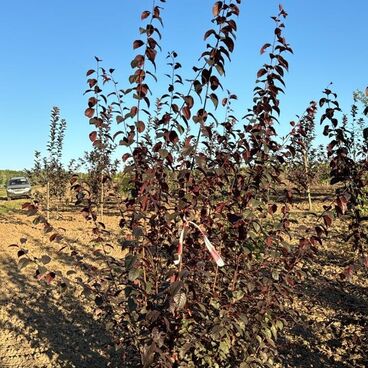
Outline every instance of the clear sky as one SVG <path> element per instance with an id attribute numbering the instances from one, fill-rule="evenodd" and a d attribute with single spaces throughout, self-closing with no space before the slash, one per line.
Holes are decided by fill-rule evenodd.
<path id="1" fill-rule="evenodd" d="M 85 71 L 95 66 L 93 56 L 98 56 L 104 60 L 104 66 L 115 68 L 120 87 L 127 88 L 131 60 L 135 54 L 132 48 L 132 41 L 137 38 L 141 11 L 150 8 L 152 0 L 2 0 L 0 16 L 0 125 L 1 129 L 0 152 L 0 169 L 20 169 L 32 167 L 34 150 L 45 151 L 49 130 L 49 114 L 52 106 L 59 106 L 68 123 L 65 145 L 65 161 L 82 156 L 83 152 L 90 148 L 88 120 L 84 116 L 86 97 L 82 95 L 87 86 Z M 286 94 L 282 99 L 281 131 L 286 133 L 289 121 L 297 114 L 302 114 L 310 100 L 321 98 L 321 91 L 332 80 L 343 107 L 349 111 L 353 89 L 364 89 L 368 84 L 368 66 L 367 28 L 368 0 L 285 0 L 281 2 L 288 13 L 285 34 L 294 51 L 294 55 L 289 57 L 290 71 L 286 78 L 287 85 Z M 266 42 L 272 40 L 273 24 L 269 16 L 277 13 L 279 0 L 243 0 L 238 25 L 238 35 L 232 65 L 228 67 L 224 85 L 240 97 L 235 107 L 240 116 L 251 104 L 256 72 L 266 60 L 259 55 L 259 49 Z M 162 43 L 164 57 L 171 50 L 177 51 L 184 68 L 182 72 L 183 77 L 192 78 L 191 68 L 204 48 L 203 34 L 210 27 L 212 0 L 167 0 L 162 16 L 165 24 Z"/>

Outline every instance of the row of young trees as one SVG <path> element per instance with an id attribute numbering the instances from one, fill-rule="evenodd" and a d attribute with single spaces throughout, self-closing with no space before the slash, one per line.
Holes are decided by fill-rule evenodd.
<path id="1" fill-rule="evenodd" d="M 50 213 L 55 209 L 57 218 L 59 216 L 60 204 L 68 204 L 70 201 L 70 179 L 77 173 L 82 171 L 86 182 L 88 182 L 91 192 L 95 197 L 99 199 L 100 215 L 103 216 L 103 210 L 105 201 L 104 194 L 107 186 L 106 182 L 116 175 L 118 167 L 118 160 L 112 161 L 112 154 L 116 146 L 110 143 L 105 146 L 100 146 L 94 145 L 93 149 L 89 152 L 85 152 L 83 157 L 76 159 L 72 159 L 66 167 L 63 158 L 63 150 L 65 135 L 67 124 L 65 119 L 60 117 L 60 109 L 54 106 L 51 111 L 48 142 L 46 148 L 47 153 L 44 157 L 39 150 L 35 152 L 33 169 L 26 170 L 26 175 L 30 178 L 32 183 L 35 187 L 35 200 L 44 208 L 48 222 L 50 219 Z M 108 132 L 102 129 L 100 135 L 105 137 Z"/>
<path id="2" fill-rule="evenodd" d="M 316 135 L 316 116 L 318 109 L 318 102 L 312 101 L 303 116 L 296 122 L 291 122 L 292 130 L 290 144 L 290 148 L 295 150 L 292 159 L 287 165 L 287 177 L 291 182 L 295 184 L 297 189 L 305 193 L 309 206 L 309 210 L 312 210 L 312 204 L 311 189 L 312 185 L 321 184 L 328 182 L 329 176 L 329 152 L 322 144 L 316 147 L 315 143 Z M 346 132 L 347 143 L 351 157 L 354 162 L 359 161 L 362 157 L 365 147 L 366 121 L 364 117 L 367 113 L 368 100 L 367 97 L 368 91 L 364 93 L 360 91 L 356 91 L 353 95 L 353 102 L 350 115 L 350 118 L 345 114 L 342 119 Z M 319 104 L 321 108 L 324 103 L 322 99 Z"/>
<path id="3" fill-rule="evenodd" d="M 50 221 L 50 200 L 53 198 L 60 200 L 65 196 L 68 179 L 68 173 L 65 169 L 62 161 L 63 145 L 66 127 L 66 120 L 60 117 L 60 111 L 58 107 L 53 107 L 51 111 L 50 128 L 50 133 L 49 140 L 47 144 L 47 156 L 42 157 L 40 151 L 35 151 L 34 167 L 30 170 L 27 173 L 34 185 L 44 187 L 45 191 L 44 195 L 45 199 L 45 210 L 47 214 L 47 220 Z M 37 195 L 38 200 L 43 199 L 39 192 Z"/>
<path id="4" fill-rule="evenodd" d="M 92 161 L 96 168 L 95 184 L 101 190 L 97 196 L 92 184 L 82 176 L 73 176 L 71 183 L 84 217 L 92 223 L 96 246 L 105 256 L 105 265 L 97 267 L 76 259 L 76 267 L 83 262 L 84 278 L 78 281 L 88 295 L 94 299 L 99 318 L 108 321 L 123 367 L 273 367 L 277 358 L 276 342 L 286 323 L 281 317 L 287 300 L 292 297 L 294 284 L 304 276 L 299 266 L 317 251 L 337 216 L 345 216 L 349 224 L 347 240 L 352 242 L 361 260 L 366 263 L 367 232 L 364 213 L 367 199 L 368 131 L 361 123 L 357 107 L 353 108 L 351 125 L 362 126 L 361 134 L 351 130 L 347 116 L 342 116 L 335 94 L 328 87 L 318 103 L 312 102 L 298 121 L 293 123 L 289 136 L 282 142 L 277 138 L 276 125 L 281 108 L 279 97 L 284 91 L 284 76 L 288 69 L 287 55 L 293 51 L 284 36 L 286 12 L 281 6 L 277 15 L 272 18 L 275 25 L 273 39 L 260 49 L 267 59 L 257 74 L 253 104 L 242 119 L 235 115 L 231 105 L 236 95 L 224 92 L 222 79 L 235 46 L 240 0 L 216 1 L 212 10 L 214 26 L 205 33 L 207 45 L 193 71 L 193 77 L 185 84 L 180 72 L 181 65 L 176 52 L 169 53 L 169 79 L 167 92 L 154 98 L 151 94 L 161 36 L 161 2 L 141 14 L 140 38 L 132 43 L 137 53 L 131 63 L 130 88 L 119 89 L 112 70 L 101 67 L 101 60 L 96 57 L 96 68 L 87 71 L 89 100 L 85 113 L 94 129 L 88 136 L 93 143 Z M 330 182 L 336 190 L 334 198 L 317 217 L 313 227 L 300 226 L 291 213 L 294 198 L 292 170 L 300 170 L 297 182 L 305 191 L 311 205 L 311 186 L 319 158 L 312 148 L 317 109 L 321 110 L 320 122 L 329 141 L 325 158 L 329 163 Z M 101 218 L 104 185 L 112 173 L 105 171 L 107 156 L 116 144 L 121 148 L 125 175 L 129 182 L 123 199 L 115 202 L 119 217 L 119 233 L 108 232 Z M 64 252 L 76 254 L 40 210 L 35 202 L 23 206 L 50 234 L 50 241 L 57 241 Z M 50 282 L 56 278 L 56 271 L 38 267 L 38 259 L 21 252 L 20 263 L 27 256 L 27 264 L 35 263 L 37 278 Z M 126 257 L 114 257 L 105 250 L 113 247 L 122 249 Z M 68 276 L 58 273 L 57 280 L 65 286 Z M 115 120 L 120 129 L 112 135 L 112 125 Z M 356 99 L 364 102 L 364 95 L 357 94 Z M 352 266 L 345 274 L 353 272 Z"/>
<path id="5" fill-rule="evenodd" d="M 34 167 L 26 172 L 34 184 L 45 189 L 44 199 L 41 192 L 37 190 L 36 199 L 45 201 L 46 212 L 50 213 L 50 200 L 54 199 L 58 204 L 65 199 L 69 202 L 69 196 L 66 195 L 71 177 L 81 170 L 86 172 L 84 178 L 95 197 L 99 202 L 99 214 L 103 217 L 106 190 L 111 189 L 111 185 L 114 181 L 123 193 L 127 190 L 127 181 L 118 180 L 125 174 L 119 175 L 119 160 L 112 158 L 117 145 L 108 139 L 110 126 L 101 128 L 98 133 L 101 138 L 106 140 L 103 144 L 94 144 L 91 152 L 85 152 L 83 157 L 71 160 L 66 168 L 62 159 L 63 145 L 66 126 L 66 120 L 60 118 L 60 112 L 58 107 L 53 107 L 51 113 L 49 140 L 47 144 L 47 156 L 41 157 L 41 152 L 35 151 Z M 318 184 L 327 184 L 329 177 L 329 173 L 327 153 L 323 145 L 315 146 L 316 132 L 316 124 L 317 103 L 313 100 L 305 113 L 297 122 L 291 122 L 292 132 L 290 143 L 290 148 L 294 150 L 292 158 L 285 165 L 286 178 L 295 185 L 296 190 L 304 193 L 308 202 L 309 210 L 312 210 L 312 203 L 311 186 Z M 365 144 L 362 140 L 365 122 L 358 112 L 358 105 L 367 106 L 367 98 L 362 91 L 356 91 L 353 96 L 354 100 L 351 113 L 351 121 L 348 126 L 354 162 Z M 11 175 L 4 171 L 5 178 L 16 175 L 21 176 L 23 172 L 15 172 Z M 90 135 L 91 140 L 97 140 L 97 132 Z"/>

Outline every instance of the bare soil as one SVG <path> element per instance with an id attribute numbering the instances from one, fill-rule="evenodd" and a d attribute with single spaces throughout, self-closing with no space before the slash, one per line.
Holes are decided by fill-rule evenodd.
<path id="1" fill-rule="evenodd" d="M 287 305 L 285 316 L 288 323 L 284 336 L 279 339 L 278 349 L 281 355 L 282 367 L 347 368 L 360 368 L 368 367 L 368 269 L 357 260 L 356 253 L 352 251 L 352 246 L 346 242 L 347 225 L 344 221 L 336 220 L 334 228 L 322 245 L 313 259 L 300 267 L 306 275 L 303 281 L 297 286 L 295 295 L 292 302 Z M 312 225 L 317 218 L 305 210 L 306 206 L 303 202 L 300 207 L 305 209 L 297 212 L 295 216 L 304 224 Z M 344 270 L 353 263 L 355 268 L 353 275 L 347 279 L 340 277 Z M 317 210 L 322 210 L 322 201 L 315 205 Z"/>
<path id="2" fill-rule="evenodd" d="M 64 273 L 73 268 L 78 276 L 82 276 L 82 270 L 72 266 L 72 258 L 67 256 L 65 252 L 58 252 L 61 246 L 48 240 L 50 234 L 44 235 L 40 227 L 32 225 L 32 218 L 25 216 L 20 209 L 4 214 L 0 214 L 0 277 L 1 283 L 0 306 L 0 368 L 62 368 L 94 368 L 117 367 L 116 356 L 112 348 L 112 339 L 105 326 L 94 319 L 90 301 L 84 300 L 81 290 L 74 289 L 63 291 L 45 285 L 34 278 L 34 266 L 28 266 L 21 270 L 18 269 L 17 248 L 8 246 L 12 244 L 18 244 L 21 237 L 27 238 L 27 243 L 23 245 L 29 252 L 38 257 L 48 253 L 53 261 L 47 265 L 50 270 L 57 269 Z M 91 234 L 90 226 L 81 216 L 62 213 L 63 219 L 52 221 L 54 226 L 60 229 L 66 229 L 65 233 L 73 247 L 79 251 L 82 257 L 89 257 L 88 262 L 98 262 L 98 257 L 88 256 L 94 249 L 90 246 Z M 19 201 L 19 208 L 23 201 Z"/>
<path id="3" fill-rule="evenodd" d="M 38 257 L 48 253 L 53 260 L 48 266 L 64 272 L 74 267 L 77 275 L 83 276 L 83 270 L 75 267 L 65 252 L 58 252 L 60 247 L 57 243 L 50 243 L 39 227 L 32 224 L 32 220 L 19 210 L 22 201 L 14 201 L 10 212 L 0 211 L 0 278 L 1 282 L 0 305 L 0 368 L 73 368 L 87 368 L 118 367 L 117 357 L 112 347 L 113 341 L 104 324 L 95 320 L 90 302 L 85 300 L 78 289 L 68 289 L 64 292 L 45 285 L 34 279 L 31 267 L 18 271 L 17 249 L 8 245 L 18 243 L 21 237 L 27 238 L 26 248 Z M 345 227 L 341 222 L 338 231 L 333 232 L 312 261 L 301 266 L 307 276 L 298 286 L 294 300 L 286 306 L 285 319 L 289 322 L 284 336 L 280 337 L 278 344 L 282 367 L 320 367 L 349 368 L 368 367 L 368 269 L 361 268 L 348 280 L 338 276 L 353 259 L 353 253 L 343 238 Z M 87 262 L 97 263 L 102 261 L 94 254 L 91 242 L 92 237 L 89 224 L 81 217 L 64 211 L 62 219 L 52 221 L 54 225 L 64 231 L 68 240 Z M 310 223 L 316 219 L 304 210 L 304 204 L 300 203 L 300 209 L 294 214 L 306 223 Z M 109 228 L 116 228 L 117 217 L 106 216 L 105 222 Z"/>

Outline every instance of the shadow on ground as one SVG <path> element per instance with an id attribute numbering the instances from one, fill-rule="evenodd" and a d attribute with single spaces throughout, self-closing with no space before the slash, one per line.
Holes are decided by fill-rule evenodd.
<path id="1" fill-rule="evenodd" d="M 279 350 L 281 354 L 283 367 L 304 368 L 308 367 L 321 368 L 358 368 L 368 367 L 368 355 L 366 351 L 368 344 L 368 287 L 357 285 L 347 280 L 341 280 L 337 271 L 333 279 L 324 275 L 323 267 L 328 267 L 329 271 L 335 266 L 343 267 L 351 261 L 343 252 L 339 253 L 331 250 L 323 250 L 317 255 L 309 277 L 298 286 L 297 303 L 293 306 L 293 311 L 288 317 L 291 326 L 285 337 L 279 339 Z"/>
<path id="2" fill-rule="evenodd" d="M 87 368 L 118 367 L 117 358 L 112 347 L 112 339 L 103 324 L 95 321 L 91 314 L 87 313 L 80 300 L 67 292 L 56 300 L 52 288 L 46 285 L 34 288 L 29 279 L 19 271 L 14 260 L 10 260 L 5 264 L 0 264 L 1 270 L 5 272 L 13 290 L 17 293 L 7 298 L 0 298 L 0 310 L 3 315 L 0 321 L 0 368 L 50 367 L 55 368 L 64 367 Z M 46 365 L 38 365 L 42 362 Z"/>

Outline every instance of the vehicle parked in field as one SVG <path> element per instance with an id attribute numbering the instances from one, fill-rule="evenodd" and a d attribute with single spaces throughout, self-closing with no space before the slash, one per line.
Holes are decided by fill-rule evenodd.
<path id="1" fill-rule="evenodd" d="M 14 178 L 10 178 L 7 184 L 6 190 L 7 194 L 7 199 L 10 200 L 10 199 L 23 198 L 25 197 L 30 198 L 32 189 L 31 186 L 29 179 L 25 177 L 12 177 Z"/>

